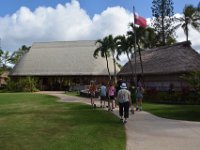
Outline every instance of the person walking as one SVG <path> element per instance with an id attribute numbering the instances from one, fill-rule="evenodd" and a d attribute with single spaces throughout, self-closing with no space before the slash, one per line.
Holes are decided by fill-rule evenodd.
<path id="1" fill-rule="evenodd" d="M 120 119 L 123 123 L 127 123 L 127 119 L 129 116 L 129 107 L 131 104 L 131 96 L 130 91 L 127 90 L 127 86 L 126 83 L 122 83 L 120 87 L 121 87 L 121 90 L 119 90 L 117 96 L 117 100 L 119 103 L 119 111 Z"/>
<path id="2" fill-rule="evenodd" d="M 94 101 L 95 96 L 97 89 L 94 81 L 91 81 L 90 83 L 89 90 L 91 101 L 91 103 L 92 107 L 96 108 L 96 105 Z"/>
<path id="3" fill-rule="evenodd" d="M 112 82 L 110 82 L 110 84 L 109 84 L 109 88 L 108 88 L 109 104 L 108 104 L 109 110 L 112 111 L 115 108 L 115 103 L 114 103 L 114 100 L 115 100 L 115 92 L 116 92 L 114 85 L 112 84 Z M 112 106 L 110 106 L 112 104 Z M 110 104 L 110 103 L 112 103 Z"/>
<path id="4" fill-rule="evenodd" d="M 107 98 L 107 89 L 103 81 L 102 84 L 100 88 L 100 107 L 105 107 L 105 102 Z M 104 103 L 103 105 L 101 104 Z"/>
<path id="5" fill-rule="evenodd" d="M 142 110 L 142 102 L 144 89 L 142 85 L 141 78 L 141 77 L 139 74 L 137 78 L 137 82 L 136 97 L 136 111 L 140 110 L 141 112 Z"/>

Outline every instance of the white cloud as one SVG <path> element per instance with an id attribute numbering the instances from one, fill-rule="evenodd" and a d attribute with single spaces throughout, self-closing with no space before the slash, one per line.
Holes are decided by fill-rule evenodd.
<path id="1" fill-rule="evenodd" d="M 197 30 L 193 29 L 189 24 L 189 40 L 191 41 L 192 45 L 192 47 L 200 53 L 200 34 Z M 179 27 L 176 32 L 177 37 L 177 41 L 179 42 L 187 40 L 186 39 L 186 35 L 184 33 L 183 29 L 180 27 Z M 175 14 L 175 17 L 181 17 L 184 15 L 180 14 Z"/>
<path id="2" fill-rule="evenodd" d="M 117 35 L 120 34 L 125 34 L 127 30 L 127 24 L 131 21 L 132 17 L 131 13 L 127 11 L 121 7 L 116 7 L 108 8 L 100 14 L 95 14 L 93 18 L 90 18 L 86 11 L 81 8 L 79 2 L 75 0 L 72 0 L 71 3 L 66 3 L 65 5 L 57 4 L 56 8 L 48 7 L 38 7 L 33 13 L 28 7 L 22 7 L 15 13 L 9 16 L 0 17 L 0 36 L 2 40 L 2 49 L 12 51 L 16 50 L 24 44 L 30 45 L 34 42 L 51 41 L 74 40 L 95 40 L 103 37 L 109 34 Z"/>
<path id="3" fill-rule="evenodd" d="M 190 26 L 189 27 L 189 40 L 191 41 L 192 45 L 192 47 L 200 53 L 200 33 L 194 29 Z M 185 41 L 186 39 L 186 37 L 184 33 L 182 28 L 180 28 L 177 30 L 177 34 L 178 38 L 177 36 L 177 41 Z"/>
<path id="4" fill-rule="evenodd" d="M 49 7 L 39 7 L 33 11 L 26 7 L 21 7 L 18 11 L 11 15 L 0 17 L 0 30 L 1 46 L 3 50 L 8 50 L 12 51 L 17 50 L 20 46 L 25 44 L 30 45 L 34 42 L 52 41 L 75 40 L 95 40 L 103 37 L 109 34 L 117 35 L 121 34 L 125 34 L 128 29 L 128 25 L 133 19 L 132 13 L 119 6 L 114 7 L 110 7 L 105 10 L 99 14 L 95 14 L 93 18 L 90 18 L 85 9 L 80 8 L 80 3 L 76 0 L 72 0 L 71 2 L 64 5 L 58 4 L 55 8 Z M 189 37 L 192 42 L 193 47 L 198 50 L 200 50 L 200 43 L 199 41 L 200 37 L 199 33 L 191 29 Z M 181 41 L 185 40 L 185 36 L 181 28 L 177 32 L 178 37 L 177 40 Z M 123 64 L 127 61 L 126 57 L 124 55 L 122 58 Z M 150 22 L 148 18 L 148 20 L 148 25 Z"/>

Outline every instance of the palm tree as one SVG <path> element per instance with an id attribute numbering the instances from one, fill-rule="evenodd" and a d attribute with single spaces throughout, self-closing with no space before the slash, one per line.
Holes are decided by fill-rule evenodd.
<path id="1" fill-rule="evenodd" d="M 1 50 L 0 48 L 0 76 L 3 72 L 2 63 L 2 61 L 3 50 Z"/>
<path id="2" fill-rule="evenodd" d="M 142 28 L 142 27 L 135 27 L 133 23 L 131 23 L 129 25 L 131 27 L 132 30 L 127 32 L 127 34 L 131 42 L 133 43 L 132 45 L 135 47 L 135 52 L 137 52 L 138 51 L 139 54 L 139 57 L 140 57 L 140 65 L 141 65 L 142 75 L 143 75 L 143 63 L 142 63 L 141 51 L 142 51 L 142 49 L 145 49 L 145 48 L 154 48 L 154 47 L 157 47 L 161 45 L 161 43 L 160 44 L 158 38 L 159 36 L 156 34 L 155 29 L 148 27 L 147 28 Z M 176 42 L 175 41 L 174 38 L 170 36 L 166 39 L 167 40 L 167 44 L 169 44 L 169 45 Z M 136 46 L 137 46 L 137 50 L 136 50 Z M 136 56 L 136 53 L 135 53 L 135 56 Z"/>
<path id="3" fill-rule="evenodd" d="M 105 57 L 106 59 L 107 68 L 109 76 L 109 81 L 111 81 L 111 76 L 109 67 L 108 58 L 110 56 L 109 51 L 109 42 L 108 37 L 104 37 L 103 39 L 99 39 L 95 42 L 96 46 L 98 43 L 98 46 L 95 50 L 93 54 L 93 55 L 96 59 L 98 55 L 100 52 L 101 57 Z"/>
<path id="4" fill-rule="evenodd" d="M 0 49 L 0 68 L 2 65 L 2 60 L 3 50 Z"/>
<path id="5" fill-rule="evenodd" d="M 185 5 L 184 9 L 183 10 L 183 17 L 177 18 L 176 19 L 176 20 L 179 24 L 175 27 L 177 28 L 181 26 L 183 29 L 186 36 L 186 41 L 188 41 L 189 35 L 189 30 L 188 25 L 192 25 L 190 26 L 199 32 L 200 32 L 200 12 L 199 14 L 200 10 L 200 2 L 199 5 L 196 7 L 195 7 L 192 5 Z"/>
<path id="6" fill-rule="evenodd" d="M 16 64 L 23 55 L 29 51 L 31 47 L 30 46 L 22 45 L 21 48 L 20 48 L 16 51 L 14 51 L 11 55 L 10 61 L 12 64 Z"/>
<path id="7" fill-rule="evenodd" d="M 109 42 L 108 49 L 110 52 L 112 56 L 114 69 L 114 79 L 116 84 L 117 80 L 117 76 L 116 78 L 117 75 L 116 70 L 116 57 L 115 59 L 116 47 L 117 47 L 116 44 L 116 38 L 112 38 L 114 37 L 112 35 L 108 35 L 110 36 L 107 36 L 108 42 Z"/>
<path id="8" fill-rule="evenodd" d="M 154 41 L 156 36 L 153 36 L 155 35 L 151 33 L 154 33 L 152 29 L 151 31 L 149 28 L 149 34 L 147 31 L 148 31 L 146 28 L 138 27 L 140 28 L 136 27 L 135 27 L 133 23 L 130 23 L 129 25 L 132 29 L 132 30 L 127 32 L 127 34 L 129 38 L 130 42 L 132 42 L 135 50 L 135 64 L 136 62 L 136 55 L 137 49 L 136 51 L 136 46 L 137 44 L 140 60 L 140 62 L 142 73 L 143 76 L 143 66 L 141 54 L 141 47 L 146 48 L 149 46 L 150 47 L 154 47 L 156 42 L 151 42 Z"/>
<path id="9" fill-rule="evenodd" d="M 133 66 L 131 62 L 130 53 L 132 56 L 132 47 L 131 43 L 132 44 L 129 39 L 125 36 L 124 35 L 122 36 L 118 36 L 116 37 L 117 53 L 117 57 L 119 60 L 119 56 L 123 53 L 126 54 L 127 57 L 130 65 L 131 67 L 131 71 L 134 79 L 136 77 L 133 70 Z"/>
<path id="10" fill-rule="evenodd" d="M 8 68 L 7 67 L 7 63 L 10 62 L 10 56 L 9 51 L 4 51 L 1 57 L 2 57 L 2 64 L 4 69 Z"/>

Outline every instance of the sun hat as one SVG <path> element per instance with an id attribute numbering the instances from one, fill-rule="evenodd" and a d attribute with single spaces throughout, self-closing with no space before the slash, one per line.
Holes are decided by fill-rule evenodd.
<path id="1" fill-rule="evenodd" d="M 120 88 L 125 89 L 127 88 L 126 83 L 122 83 L 120 87 Z"/>

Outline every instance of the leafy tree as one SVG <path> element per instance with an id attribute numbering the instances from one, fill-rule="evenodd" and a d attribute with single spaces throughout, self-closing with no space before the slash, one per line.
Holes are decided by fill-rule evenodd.
<path id="1" fill-rule="evenodd" d="M 141 51 L 146 48 L 152 48 L 157 47 L 160 45 L 157 42 L 159 38 L 158 34 L 156 33 L 155 29 L 149 27 L 145 28 L 139 27 L 134 26 L 133 22 L 128 25 L 131 27 L 131 30 L 127 32 L 128 38 L 130 40 L 129 42 L 133 49 L 134 46 L 135 48 L 135 52 L 137 52 L 139 53 L 141 69 L 142 71 L 142 76 L 143 74 L 143 66 L 141 54 Z M 170 36 L 168 38 L 167 36 L 166 42 L 169 44 L 175 43 L 176 41 L 175 39 Z M 136 55 L 135 56 L 136 58 Z"/>
<path id="2" fill-rule="evenodd" d="M 200 1 L 197 6 L 197 14 L 200 15 Z"/>
<path id="3" fill-rule="evenodd" d="M 191 27 L 199 32 L 200 32 L 200 12 L 199 14 L 200 10 L 200 2 L 199 5 L 196 7 L 195 7 L 192 5 L 185 5 L 184 9 L 183 10 L 183 16 L 179 18 L 175 18 L 176 22 L 180 23 L 175 27 L 177 28 L 181 26 L 184 31 L 184 32 L 186 36 L 186 41 L 188 41 L 189 35 L 189 30 L 188 26 L 190 25 Z"/>
<path id="4" fill-rule="evenodd" d="M 137 77 L 136 76 L 134 73 L 133 64 L 132 66 L 130 55 L 132 55 L 132 46 L 133 48 L 132 43 L 133 45 L 132 41 L 125 36 L 124 35 L 122 36 L 118 36 L 116 37 L 117 53 L 117 57 L 119 60 L 119 56 L 122 54 L 126 54 L 127 57 L 130 65 L 131 66 L 131 70 L 133 78 Z"/>
<path id="5" fill-rule="evenodd" d="M 144 48 L 151 48 L 156 47 L 157 36 L 153 28 L 149 28 L 135 27 L 133 23 L 130 23 L 129 26 L 130 26 L 132 30 L 128 31 L 127 34 L 129 38 L 128 38 L 130 41 L 131 45 L 135 47 L 135 52 L 137 52 L 139 52 L 140 62 L 142 73 L 143 76 L 143 67 L 141 54 L 141 50 Z M 136 57 L 136 53 L 135 53 L 135 57 Z M 136 49 L 137 46 L 137 51 Z"/>
<path id="6" fill-rule="evenodd" d="M 117 82 L 117 78 L 116 75 L 117 77 L 116 69 L 116 65 L 117 65 L 115 56 L 116 52 L 116 47 L 117 49 L 116 43 L 116 39 L 112 37 L 114 36 L 111 35 L 107 36 L 107 37 L 109 45 L 108 43 L 108 49 L 111 55 L 113 60 L 114 72 L 115 83 Z"/>
<path id="7" fill-rule="evenodd" d="M 2 58 L 3 52 L 0 48 L 0 76 L 2 73 L 2 68 L 3 64 L 2 63 Z"/>
<path id="8" fill-rule="evenodd" d="M 152 20 L 152 24 L 156 32 L 159 37 L 158 40 L 160 41 L 161 45 L 166 45 L 166 38 L 167 40 L 169 36 L 173 37 L 174 29 L 173 22 L 174 20 L 172 16 L 174 15 L 173 8 L 173 1 L 171 0 L 153 0 L 151 10 L 152 8 L 152 15 L 154 18 Z"/>
<path id="9" fill-rule="evenodd" d="M 188 74 L 183 75 L 182 78 L 189 83 L 192 87 L 192 89 L 193 87 L 197 95 L 198 94 L 200 97 L 200 71 L 195 71 L 193 72 L 192 72 Z"/>
<path id="10" fill-rule="evenodd" d="M 4 51 L 0 49 L 0 76 L 5 70 L 9 70 L 10 68 L 9 69 L 8 64 L 10 61 L 10 56 L 9 51 Z"/>
<path id="11" fill-rule="evenodd" d="M 17 50 L 18 51 L 13 52 L 10 59 L 10 63 L 15 64 L 16 64 L 23 55 L 29 51 L 31 47 L 30 46 L 22 45 L 22 47 Z"/>
<path id="12" fill-rule="evenodd" d="M 38 91 L 37 87 L 38 83 L 38 80 L 36 78 L 32 77 L 24 77 L 26 78 L 21 78 L 17 80 L 15 80 L 8 78 L 6 88 L 8 91 L 17 92 L 34 92 Z"/>
<path id="13" fill-rule="evenodd" d="M 0 49 L 0 68 L 2 68 L 3 64 L 2 65 L 3 61 L 2 58 L 3 52 L 4 51 Z"/>
<path id="14" fill-rule="evenodd" d="M 5 70 L 7 67 L 7 65 L 10 61 L 10 55 L 9 51 L 4 51 L 1 57 L 2 61 L 2 65 Z"/>
<path id="15" fill-rule="evenodd" d="M 100 53 L 101 57 L 106 58 L 107 70 L 108 70 L 109 78 L 110 82 L 111 80 L 111 76 L 109 66 L 108 57 L 110 56 L 109 49 L 109 41 L 108 37 L 104 37 L 103 39 L 98 39 L 95 44 L 99 46 L 95 49 L 95 50 L 93 54 L 94 57 L 97 58 L 99 53 Z"/>

